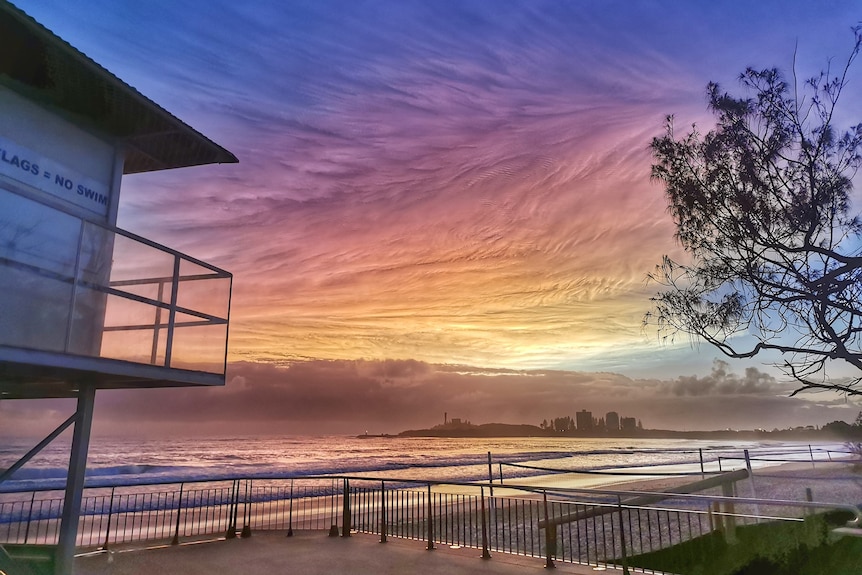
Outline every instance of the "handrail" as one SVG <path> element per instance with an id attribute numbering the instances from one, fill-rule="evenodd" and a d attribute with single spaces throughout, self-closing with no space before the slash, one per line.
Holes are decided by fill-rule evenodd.
<path id="1" fill-rule="evenodd" d="M 808 509 L 821 509 L 845 511 L 853 515 L 854 519 L 848 521 L 846 526 L 853 528 L 862 528 L 862 510 L 854 505 L 830 502 L 820 502 L 789 500 L 784 500 L 696 494 L 684 494 L 669 492 L 629 492 L 629 494 L 637 494 L 643 496 L 656 496 L 665 499 L 684 499 L 714 503 L 748 504 L 781 507 L 793 506 Z M 561 517 L 546 521 L 539 521 L 539 528 L 543 528 L 549 525 L 558 525 L 570 522 L 570 517 Z M 622 502 L 623 507 L 639 508 L 642 504 Z M 603 503 L 590 503 L 597 506 Z M 608 502 L 603 505 L 612 505 Z M 758 515 L 753 517 L 764 517 Z"/>
<path id="2" fill-rule="evenodd" d="M 290 537 L 294 528 L 329 532 L 331 536 L 349 537 L 352 532 L 379 534 L 381 543 L 390 537 L 424 540 L 430 550 L 437 544 L 481 548 L 483 558 L 490 558 L 490 552 L 513 553 L 546 558 L 546 566 L 553 566 L 555 560 L 600 565 L 616 564 L 654 550 L 667 548 L 710 533 L 722 533 L 727 540 L 733 540 L 737 522 L 752 523 L 766 520 L 799 523 L 809 516 L 808 509 L 846 511 L 854 518 L 840 533 L 860 536 L 860 510 L 847 504 L 592 488 L 549 488 L 519 484 L 503 485 L 504 492 L 489 496 L 484 483 L 413 478 L 330 475 L 301 476 L 279 485 L 271 476 L 264 485 L 250 481 L 214 479 L 201 482 L 154 483 L 150 485 L 180 485 L 178 490 L 141 489 L 127 492 L 94 493 L 85 498 L 79 546 L 108 550 L 108 546 L 147 541 L 179 543 L 181 538 L 210 536 L 230 538 L 251 536 L 253 530 L 285 530 Z M 62 497 L 38 499 L 16 496 L 4 513 L 10 543 L 51 544 L 56 535 L 53 527 Z M 795 509 L 786 517 L 787 509 L 762 515 L 756 507 L 766 505 Z M 583 521 L 561 524 L 573 510 Z M 461 489 L 435 491 L 433 487 L 468 487 L 469 493 Z M 295 479 L 308 481 L 310 485 L 294 490 Z M 215 482 L 223 484 L 197 487 L 190 484 Z M 651 506 L 646 498 L 668 502 Z M 623 496 L 634 496 L 642 501 L 623 501 Z"/>
<path id="3" fill-rule="evenodd" d="M 550 468 L 513 463 L 499 462 L 502 465 L 513 467 L 566 474 L 602 475 L 621 476 L 638 476 L 636 477 L 651 476 L 665 477 L 672 476 L 701 476 L 705 474 L 719 474 L 723 472 L 719 471 L 666 472 L 657 471 L 615 471 L 616 468 L 604 470 L 602 469 L 570 469 Z"/>
<path id="4" fill-rule="evenodd" d="M 790 506 L 814 509 L 830 509 L 847 511 L 853 515 L 854 519 L 849 521 L 848 525 L 862 528 L 862 511 L 854 505 L 832 502 L 822 502 L 736 497 L 690 493 L 677 493 L 670 491 L 621 490 L 615 489 L 559 487 L 548 488 L 531 485 L 507 483 L 499 488 L 533 494 L 598 495 L 613 497 L 631 496 L 686 500 L 696 502 L 719 502 L 781 506 Z M 259 480 L 338 480 L 378 482 L 384 482 L 390 485 L 405 484 L 432 487 L 447 486 L 479 489 L 486 487 L 482 483 L 424 479 L 347 475 L 320 475 L 286 476 L 256 478 Z M 216 478 L 199 481 L 189 480 L 170 482 L 156 482 L 87 486 L 84 488 L 106 488 L 189 484 L 237 481 L 251 481 L 255 478 L 233 477 L 235 478 Z M 11 493 L 58 491 L 60 489 L 19 489 L 0 492 Z M 589 501 L 594 505 L 599 502 Z"/>
<path id="5" fill-rule="evenodd" d="M 102 228 L 119 235 L 124 236 L 135 241 L 156 249 L 170 254 L 183 260 L 186 260 L 193 264 L 206 268 L 214 272 L 220 278 L 233 278 L 231 273 L 218 267 L 189 255 L 169 247 L 153 241 L 129 231 L 113 226 L 102 224 L 97 224 L 93 222 L 87 221 L 87 224 Z"/>
<path id="6" fill-rule="evenodd" d="M 164 485 L 178 485 L 183 482 L 201 484 L 242 480 L 262 480 L 267 481 L 292 480 L 325 480 L 345 478 L 353 480 L 368 480 L 398 483 L 408 483 L 473 487 L 478 487 L 483 480 L 469 481 L 460 481 L 406 478 L 394 476 L 337 474 L 314 474 L 310 475 L 290 473 L 267 473 L 259 475 L 227 475 L 216 477 L 178 479 L 174 481 L 150 480 L 123 482 L 103 482 L 89 478 L 84 488 L 92 489 L 117 487 L 121 488 L 130 487 Z M 568 490 L 613 495 L 626 494 L 657 493 L 652 491 L 648 492 L 618 490 L 603 490 L 599 488 L 548 488 L 520 485 L 521 489 L 560 491 Z M 64 489 L 61 487 L 20 487 L 8 489 L 0 489 L 0 494 L 9 493 L 22 493 L 56 491 Z M 833 460 L 828 463 L 853 465 L 859 462 L 848 460 Z M 518 484 L 507 483 L 494 485 L 500 488 L 515 488 Z M 728 472 L 706 471 L 704 475 L 715 475 Z M 782 460 L 787 463 L 809 463 L 805 461 L 794 460 Z M 659 477 L 673 477 L 675 473 L 664 473 Z M 766 470 L 758 469 L 757 476 Z M 635 475 L 652 475 L 649 473 L 639 473 Z M 609 472 L 598 474 L 615 475 Z M 559 471 L 564 474 L 570 471 Z"/>

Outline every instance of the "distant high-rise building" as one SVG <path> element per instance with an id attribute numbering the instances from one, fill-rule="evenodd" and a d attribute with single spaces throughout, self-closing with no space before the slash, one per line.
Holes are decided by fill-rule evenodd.
<path id="1" fill-rule="evenodd" d="M 621 430 L 628 432 L 635 431 L 637 428 L 637 420 L 632 417 L 623 417 L 620 422 L 621 426 Z"/>
<path id="2" fill-rule="evenodd" d="M 611 411 L 606 414 L 605 419 L 605 426 L 608 431 L 614 432 L 620 430 L 620 420 L 618 412 Z"/>
<path id="3" fill-rule="evenodd" d="M 593 428 L 593 420 L 592 413 L 586 410 L 582 410 L 576 414 L 577 431 L 591 431 Z"/>

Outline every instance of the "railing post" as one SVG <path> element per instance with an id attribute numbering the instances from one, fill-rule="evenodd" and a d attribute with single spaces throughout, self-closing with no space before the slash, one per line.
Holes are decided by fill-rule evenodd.
<path id="1" fill-rule="evenodd" d="M 488 537 L 486 521 L 486 509 L 484 491 L 484 487 L 480 487 L 481 511 L 481 520 L 482 542 L 483 551 L 482 556 L 483 560 L 492 558 L 489 552 Z"/>
<path id="2" fill-rule="evenodd" d="M 350 537 L 351 517 L 349 483 L 349 479 L 345 478 L 343 481 L 342 508 L 342 537 Z"/>
<path id="3" fill-rule="evenodd" d="M 236 537 L 236 511 L 238 503 L 239 480 L 233 480 L 231 489 L 228 524 L 225 534 L 225 539 L 232 539 Z"/>
<path id="4" fill-rule="evenodd" d="M 430 482 L 427 487 L 427 498 L 428 496 L 427 505 L 427 550 L 434 550 L 434 524 L 433 509 L 431 485 Z"/>
<path id="5" fill-rule="evenodd" d="M 33 508 L 34 506 L 35 494 L 34 490 L 31 495 L 31 499 L 28 514 L 27 524 L 25 530 L 24 544 L 26 545 L 28 542 L 29 534 L 31 526 Z"/>
<path id="6" fill-rule="evenodd" d="M 180 257 L 175 255 L 174 258 L 171 293 L 166 341 L 165 352 L 165 360 L 164 367 L 171 367 L 172 349 L 174 336 L 177 308 L 180 269 Z"/>
<path id="7" fill-rule="evenodd" d="M 89 382 L 81 381 L 79 385 L 76 411 L 74 417 L 74 426 L 65 491 L 60 518 L 57 544 L 54 550 L 54 573 L 72 573 L 78 530 L 81 514 L 81 506 L 84 487 L 85 471 L 96 391 L 95 385 Z"/>
<path id="8" fill-rule="evenodd" d="M 699 448 L 700 469 L 702 477 L 704 477 L 705 476 L 704 471 L 703 448 Z"/>
<path id="9" fill-rule="evenodd" d="M 543 490 L 543 501 L 545 524 L 546 561 L 545 568 L 555 568 L 553 557 L 556 553 L 556 525 L 550 523 L 547 498 L 547 492 Z"/>
<path id="10" fill-rule="evenodd" d="M 724 521 L 725 540 L 729 543 L 733 543 L 736 541 L 735 530 L 736 525 L 735 510 L 735 505 L 731 502 L 725 502 L 723 510 L 725 514 Z M 726 497 L 734 498 L 734 486 L 735 482 L 730 482 L 722 484 L 722 494 Z"/>
<path id="11" fill-rule="evenodd" d="M 172 540 L 170 545 L 179 545 L 179 533 L 181 517 L 182 502 L 182 498 L 184 489 L 184 483 L 181 483 L 178 501 L 176 520 L 175 528 L 175 532 Z"/>
<path id="12" fill-rule="evenodd" d="M 294 481 L 295 480 L 291 479 L 290 484 L 290 488 L 289 511 L 289 525 L 287 533 L 287 537 L 293 537 L 292 519 L 293 497 L 293 493 Z"/>
<path id="13" fill-rule="evenodd" d="M 500 463 L 499 464 L 499 475 L 500 483 L 502 486 L 503 482 L 503 466 L 502 462 Z"/>
<path id="14" fill-rule="evenodd" d="M 111 491 L 108 516 L 107 520 L 106 533 L 104 542 L 102 548 L 105 551 L 108 547 L 111 521 L 112 517 L 113 504 L 115 489 L 116 488 L 112 486 Z"/>
<path id="15" fill-rule="evenodd" d="M 488 472 L 489 482 L 490 496 L 493 497 L 493 480 L 492 459 L 491 452 L 489 451 L 487 452 L 488 462 Z"/>
<path id="16" fill-rule="evenodd" d="M 387 515 L 386 500 L 385 481 L 381 481 L 381 508 L 380 531 L 380 543 L 387 543 Z"/>
<path id="17" fill-rule="evenodd" d="M 812 466 L 812 468 L 815 468 L 815 459 L 813 455 L 813 452 L 812 447 L 809 443 L 809 450 Z"/>
<path id="18" fill-rule="evenodd" d="M 621 553 L 621 558 L 623 570 L 623 575 L 630 575 L 627 563 L 627 556 L 626 545 L 625 530 L 623 518 L 623 510 L 620 496 L 617 496 L 618 504 L 618 514 L 620 535 Z"/>
<path id="19" fill-rule="evenodd" d="M 244 507 L 244 524 L 240 537 L 245 538 L 251 537 L 251 529 L 250 525 L 251 515 L 251 508 L 250 510 L 252 487 L 252 480 L 246 480 L 245 488 Z"/>
<path id="20" fill-rule="evenodd" d="M 155 366 L 158 355 L 158 349 L 159 337 L 161 326 L 161 316 L 162 308 L 156 305 L 155 310 L 155 317 L 153 335 L 153 340 L 151 350 L 150 364 Z M 161 303 L 163 302 L 165 281 L 158 281 L 157 301 Z"/>
<path id="21" fill-rule="evenodd" d="M 744 449 L 744 454 L 746 466 L 749 476 L 749 481 L 751 486 L 752 496 L 757 499 L 757 494 L 756 490 L 754 477 L 751 465 L 749 453 L 749 449 Z M 759 505 L 755 504 L 754 506 L 756 518 L 756 523 L 760 524 L 760 518 Z"/>
<path id="22" fill-rule="evenodd" d="M 330 529 L 328 535 L 330 537 L 338 537 L 339 535 L 335 512 L 335 504 L 336 491 L 335 486 L 336 478 L 332 478 L 330 485 L 330 492 L 331 494 L 329 498 L 330 502 L 329 506 L 330 524 Z"/>

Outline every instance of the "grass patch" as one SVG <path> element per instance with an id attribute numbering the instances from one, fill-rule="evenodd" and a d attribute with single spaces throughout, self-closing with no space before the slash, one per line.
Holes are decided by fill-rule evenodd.
<path id="1" fill-rule="evenodd" d="M 862 571 L 862 538 L 830 536 L 831 528 L 843 525 L 851 516 L 843 511 L 810 516 L 803 522 L 775 522 L 743 526 L 736 528 L 736 542 L 728 543 L 722 533 L 715 532 L 669 548 L 629 558 L 627 565 L 685 575 L 859 575 Z"/>

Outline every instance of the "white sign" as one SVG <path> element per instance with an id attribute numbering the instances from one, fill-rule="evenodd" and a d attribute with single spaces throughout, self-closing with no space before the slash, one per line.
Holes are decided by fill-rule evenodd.
<path id="1" fill-rule="evenodd" d="M 76 171 L 0 136 L 0 174 L 43 191 L 103 216 L 107 216 L 110 194 L 109 187 L 105 184 L 83 175 Z"/>

